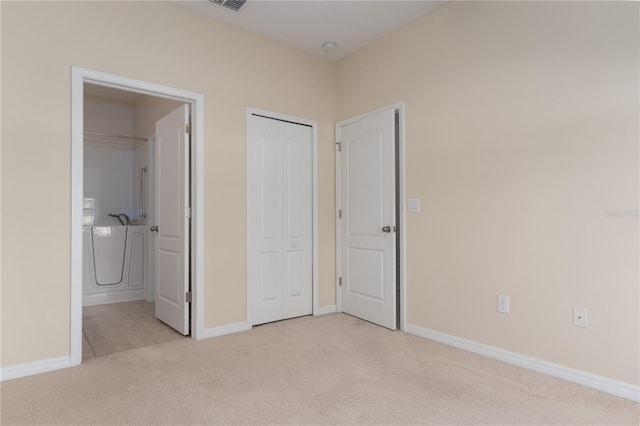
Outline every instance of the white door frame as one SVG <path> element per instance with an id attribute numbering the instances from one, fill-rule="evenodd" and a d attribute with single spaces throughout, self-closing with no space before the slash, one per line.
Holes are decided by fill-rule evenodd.
<path id="1" fill-rule="evenodd" d="M 400 194 L 397 195 L 399 215 L 399 230 L 400 244 L 399 248 L 400 264 L 395 266 L 399 268 L 400 288 L 400 330 L 404 332 L 406 325 L 406 228 L 405 167 L 405 137 L 404 120 L 405 110 L 404 101 L 358 115 L 336 123 L 336 137 L 338 143 L 340 135 L 340 127 L 350 124 L 368 116 L 378 113 L 384 110 L 393 109 L 399 112 L 398 133 L 398 169 L 396 173 L 399 179 L 398 185 Z M 338 212 L 341 208 L 341 174 L 340 151 L 336 148 L 336 229 L 336 286 L 337 312 L 342 312 L 341 305 L 341 293 L 338 279 L 341 275 L 341 228 Z"/>
<path id="2" fill-rule="evenodd" d="M 204 230 L 204 95 L 197 93 L 74 66 L 71 69 L 71 125 L 72 129 L 71 172 L 71 292 L 70 315 L 70 349 L 71 367 L 82 363 L 82 256 L 83 252 L 82 235 L 83 163 L 83 109 L 84 83 L 88 83 L 158 97 L 176 100 L 190 105 L 192 117 L 191 183 L 191 260 L 190 267 L 192 272 L 191 337 L 198 340 L 204 338 Z"/>
<path id="3" fill-rule="evenodd" d="M 318 197 L 317 185 L 318 181 L 317 140 L 317 121 L 250 107 L 248 106 L 246 116 L 246 164 L 248 167 L 249 161 L 249 149 L 251 130 L 251 116 L 255 114 L 268 118 L 299 124 L 311 126 L 312 130 L 312 186 L 313 190 L 312 199 L 312 280 L 313 316 L 319 315 L 318 284 L 318 221 L 317 217 Z M 255 246 L 251 233 L 251 226 L 249 213 L 247 215 L 246 231 L 247 233 L 247 247 L 246 258 L 247 262 L 246 277 L 246 296 L 247 294 L 246 320 L 247 328 L 251 328 L 253 323 L 252 319 L 253 315 L 253 290 L 250 284 L 249 277 L 251 264 L 250 260 Z M 247 213 L 252 203 L 249 190 L 250 175 L 251 171 L 247 166 L 247 200 Z"/>

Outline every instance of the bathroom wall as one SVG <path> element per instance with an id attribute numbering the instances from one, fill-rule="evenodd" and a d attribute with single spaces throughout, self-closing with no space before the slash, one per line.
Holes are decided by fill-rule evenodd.
<path id="1" fill-rule="evenodd" d="M 136 100 L 134 104 L 134 134 L 140 137 L 149 138 L 155 134 L 155 122 L 177 108 L 183 103 L 178 101 L 145 95 L 141 95 Z"/>
<path id="2" fill-rule="evenodd" d="M 130 101 L 122 100 L 109 96 L 110 97 L 89 94 L 85 93 L 84 102 L 84 130 L 97 132 L 108 133 L 130 136 L 134 136 L 134 103 Z M 102 94 L 109 94 L 104 89 L 98 90 L 96 86 L 85 84 L 85 92 L 98 92 Z"/>
<path id="3" fill-rule="evenodd" d="M 102 225 L 116 225 L 120 223 L 118 219 L 108 216 L 109 213 L 126 213 L 132 219 L 136 217 L 138 211 L 134 199 L 134 188 L 137 182 L 137 174 L 134 170 L 134 151 L 136 144 L 132 141 L 86 135 L 84 139 L 84 189 L 85 207 L 84 212 L 85 224 Z M 133 135 L 134 121 L 134 109 L 132 103 L 96 96 L 86 96 L 84 103 L 84 124 L 85 130 L 129 136 Z"/>
<path id="4" fill-rule="evenodd" d="M 182 102 L 156 97 L 123 92 L 119 90 L 87 85 L 87 91 L 98 94 L 85 96 L 85 129 L 121 135 L 149 138 L 149 141 L 126 140 L 89 136 L 85 137 L 85 159 L 84 182 L 85 204 L 85 223 L 90 224 L 89 217 L 93 218 L 92 225 L 112 225 L 121 223 L 116 219 L 107 215 L 111 212 L 119 213 L 123 212 L 138 223 L 146 225 L 152 223 L 154 216 L 154 181 L 153 166 L 150 162 L 153 158 L 155 125 L 157 121 L 179 106 Z M 147 278 L 146 300 L 151 301 L 155 300 L 155 268 L 154 247 L 155 240 L 146 234 L 145 239 L 147 258 L 145 274 Z"/>

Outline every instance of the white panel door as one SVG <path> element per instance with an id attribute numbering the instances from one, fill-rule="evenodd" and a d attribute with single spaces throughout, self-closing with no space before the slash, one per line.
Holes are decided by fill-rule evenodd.
<path id="1" fill-rule="evenodd" d="M 283 319 L 283 246 L 284 242 L 283 227 L 283 192 L 282 188 L 283 178 L 283 141 L 282 122 L 261 117 L 251 116 L 252 135 L 249 141 L 249 188 L 251 198 L 248 214 L 251 218 L 252 231 L 250 236 L 253 242 L 249 262 L 249 284 L 252 290 L 253 300 L 253 323 L 258 324 Z"/>
<path id="2" fill-rule="evenodd" d="M 341 142 L 340 161 L 340 206 L 342 213 L 340 224 L 340 246 L 341 260 L 340 271 L 342 282 L 340 289 L 341 311 L 391 329 L 396 329 L 395 243 L 396 239 L 395 198 L 395 110 L 390 108 L 338 126 L 338 137 Z"/>
<path id="3" fill-rule="evenodd" d="M 312 127 L 251 115 L 248 151 L 249 182 L 248 213 L 249 224 L 248 283 L 252 296 L 252 323 L 259 324 L 312 313 Z"/>
<path id="4" fill-rule="evenodd" d="M 156 296 L 155 301 L 156 317 L 184 335 L 189 335 L 189 310 L 185 295 L 189 290 L 189 220 L 188 216 L 189 196 L 189 136 L 186 132 L 186 126 L 189 120 L 189 107 L 185 104 L 161 119 L 156 124 L 155 189 L 155 224 L 156 228 L 155 255 Z"/>
<path id="5" fill-rule="evenodd" d="M 312 310 L 312 158 L 311 150 L 312 146 L 312 127 L 283 122 L 283 206 L 283 233 L 284 237 L 283 258 L 284 283 L 283 294 L 283 318 L 289 318 L 311 314 Z"/>

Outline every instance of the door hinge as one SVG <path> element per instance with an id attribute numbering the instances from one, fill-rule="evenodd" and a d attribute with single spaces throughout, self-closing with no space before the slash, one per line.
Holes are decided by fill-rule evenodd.
<path id="1" fill-rule="evenodd" d="M 186 217 L 189 218 L 191 218 L 191 207 L 187 207 L 186 213 Z"/>
<path id="2" fill-rule="evenodd" d="M 185 131 L 187 134 L 191 134 L 191 124 L 192 123 L 188 122 L 187 121 Z"/>
<path id="3" fill-rule="evenodd" d="M 339 281 L 339 286 L 342 286 L 342 277 L 339 277 L 338 283 Z"/>
<path id="4" fill-rule="evenodd" d="M 191 303 L 192 301 L 192 292 L 190 291 L 186 293 L 185 294 L 185 302 L 187 303 Z"/>
<path id="5" fill-rule="evenodd" d="M 338 218 L 341 219 L 342 217 L 342 209 L 339 209 L 338 212 Z"/>
<path id="6" fill-rule="evenodd" d="M 337 141 L 336 144 L 339 152 L 341 152 L 342 141 L 341 143 L 341 141 Z"/>

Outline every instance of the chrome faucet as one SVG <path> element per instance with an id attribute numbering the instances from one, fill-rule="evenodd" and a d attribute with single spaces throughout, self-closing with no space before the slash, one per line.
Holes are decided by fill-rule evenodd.
<path id="1" fill-rule="evenodd" d="M 129 225 L 131 224 L 131 220 L 129 216 L 128 215 L 124 213 L 120 213 L 119 216 L 118 214 L 119 220 L 123 215 L 125 219 L 125 225 Z"/>
<path id="2" fill-rule="evenodd" d="M 130 225 L 131 220 L 130 219 L 128 215 L 124 213 L 109 213 L 108 215 L 111 217 L 117 218 L 123 226 Z M 122 217 L 122 216 L 124 216 L 124 221 Z"/>

